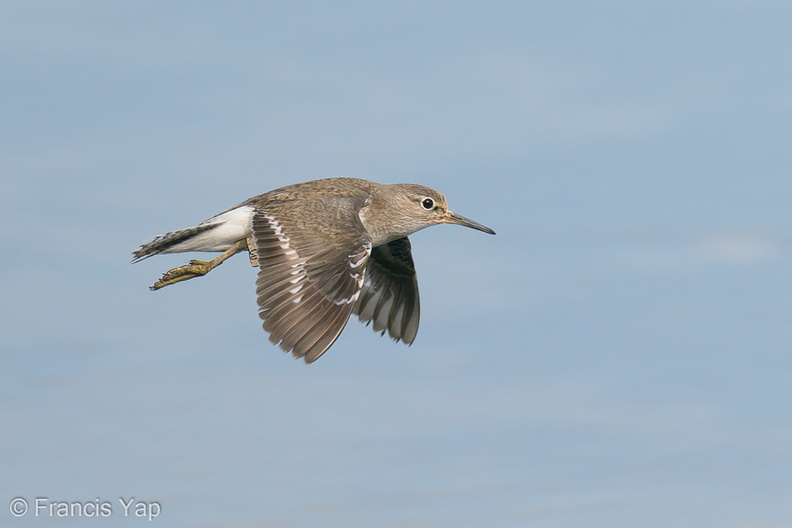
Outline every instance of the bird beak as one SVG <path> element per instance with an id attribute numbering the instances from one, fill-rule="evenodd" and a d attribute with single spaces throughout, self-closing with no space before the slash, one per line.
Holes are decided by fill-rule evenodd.
<path id="1" fill-rule="evenodd" d="M 485 226 L 467 218 L 452 212 L 448 211 L 444 219 L 445 223 L 455 224 L 471 228 L 490 234 L 496 234 L 493 230 Z"/>

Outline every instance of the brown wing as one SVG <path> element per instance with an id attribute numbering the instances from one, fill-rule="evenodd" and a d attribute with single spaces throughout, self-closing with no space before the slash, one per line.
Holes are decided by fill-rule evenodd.
<path id="1" fill-rule="evenodd" d="M 269 340 L 309 363 L 321 356 L 336 340 L 346 324 L 360 293 L 371 248 L 370 240 L 358 217 L 358 208 L 355 203 L 344 204 L 300 201 L 266 204 L 257 211 L 253 219 L 253 230 L 257 248 L 259 269 L 256 285 L 259 314 L 263 321 L 263 329 L 269 333 Z M 316 222 L 316 218 L 324 218 L 326 222 Z"/>
<path id="2" fill-rule="evenodd" d="M 412 344 L 417 334 L 420 316 L 420 305 L 416 274 L 408 238 L 404 237 L 383 245 L 374 247 L 367 265 L 365 281 L 360 295 L 354 308 L 354 312 L 362 322 L 373 322 L 373 330 L 384 333 L 386 329 L 391 338 L 397 341 L 402 340 L 408 344 Z"/>

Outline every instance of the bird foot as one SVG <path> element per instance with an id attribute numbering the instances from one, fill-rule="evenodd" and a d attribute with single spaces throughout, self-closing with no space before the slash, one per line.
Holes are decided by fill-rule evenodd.
<path id="1" fill-rule="evenodd" d="M 174 268 L 166 272 L 154 285 L 149 288 L 154 291 L 169 285 L 205 275 L 214 267 L 211 262 L 196 260 L 192 260 L 187 264 Z"/>

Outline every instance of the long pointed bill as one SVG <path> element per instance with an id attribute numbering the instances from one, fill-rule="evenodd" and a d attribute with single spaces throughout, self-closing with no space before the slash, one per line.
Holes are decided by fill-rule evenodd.
<path id="1" fill-rule="evenodd" d="M 467 218 L 452 212 L 448 210 L 445 220 L 446 223 L 456 224 L 474 229 L 490 234 L 496 234 L 493 230 L 485 226 Z"/>

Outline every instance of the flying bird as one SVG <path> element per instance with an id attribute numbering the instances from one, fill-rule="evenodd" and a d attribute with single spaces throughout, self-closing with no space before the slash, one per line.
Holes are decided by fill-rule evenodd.
<path id="1" fill-rule="evenodd" d="M 418 329 L 420 310 L 417 280 L 408 236 L 421 229 L 438 224 L 457 224 L 493 234 L 492 229 L 450 211 L 442 194 L 430 188 L 414 184 L 383 184 L 354 178 L 329 178 L 290 185 L 253 197 L 194 226 L 158 235 L 135 250 L 133 263 L 158 254 L 188 252 L 222 252 L 211 261 L 192 260 L 187 264 L 169 270 L 149 289 L 156 290 L 172 284 L 204 275 L 238 252 L 247 251 L 252 266 L 259 268 L 256 285 L 259 314 L 270 341 L 308 363 L 315 361 L 336 341 L 352 313 L 383 335 L 386 330 L 392 339 L 412 345 Z"/>

